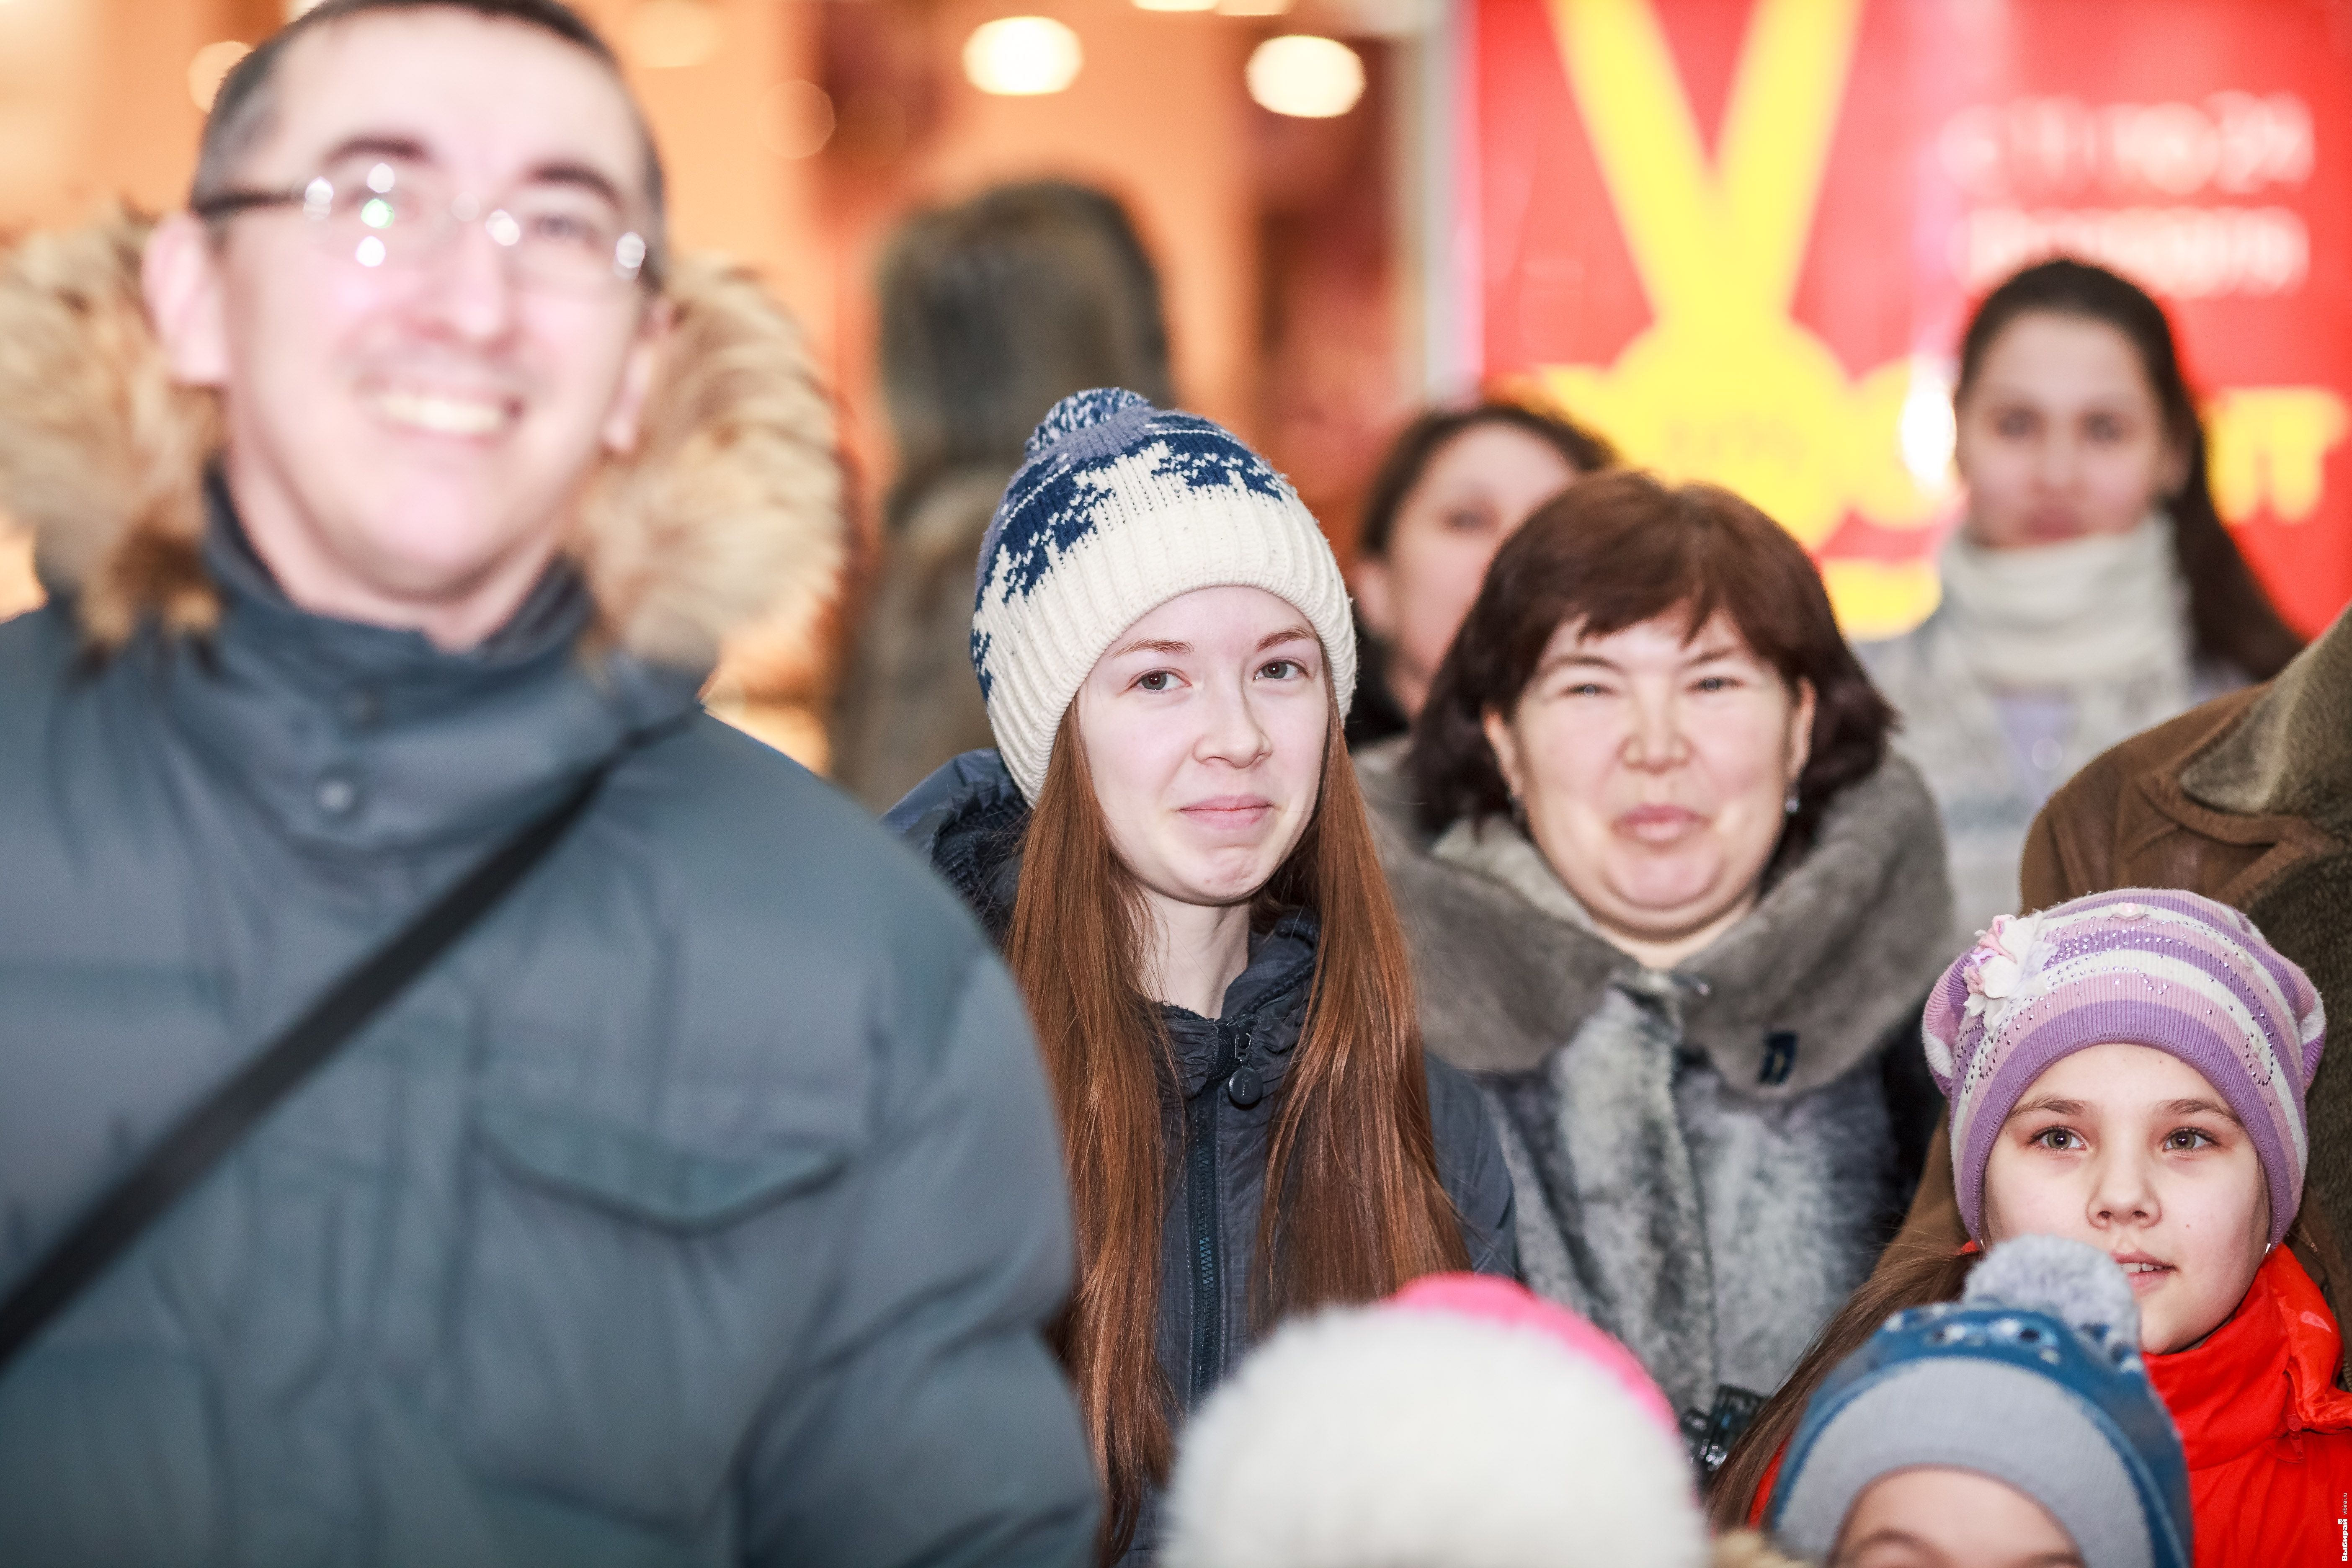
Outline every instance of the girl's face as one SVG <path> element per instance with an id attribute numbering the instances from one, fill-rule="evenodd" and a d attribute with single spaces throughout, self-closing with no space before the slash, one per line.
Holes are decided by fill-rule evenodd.
<path id="1" fill-rule="evenodd" d="M 1975 1472 L 1943 1467 L 1927 1467 L 1898 1471 L 1874 1483 L 1856 1500 L 1842 1530 L 1828 1568 L 2081 1568 L 2084 1561 L 2070 1536 L 2040 1504 L 2007 1485 Z"/>
<path id="2" fill-rule="evenodd" d="M 1664 968 L 1702 946 L 1747 909 L 1786 822 L 1786 794 L 1807 760 L 1814 704 L 1810 686 L 1794 689 L 1720 616 L 1689 637 L 1679 618 L 1670 616 L 1601 637 L 1584 637 L 1576 624 L 1557 629 L 1512 712 L 1488 712 L 1484 728 L 1507 783 L 1524 804 L 1529 834 L 1552 868 L 1613 942 L 1652 966 Z"/>
<path id="3" fill-rule="evenodd" d="M 2252 1141 L 2238 1119 L 2201 1074 L 2168 1053 L 2136 1044 L 2109 1043 L 2074 1052 L 2046 1069 L 2025 1092 L 2004 1123 L 1986 1165 L 1983 1213 L 1989 1241 L 2027 1233 L 2072 1237 L 2105 1249 L 2125 1268 L 2139 1303 L 2142 1350 L 2159 1354 L 2189 1348 L 2221 1326 L 2242 1301 L 2266 1254 L 2271 1225 L 2266 1178 Z"/>
<path id="4" fill-rule="evenodd" d="M 1958 412 L 1957 462 L 1969 495 L 1965 531 L 1975 543 L 1992 549 L 2021 548 L 2130 530 L 2186 479 L 2186 458 L 2166 430 L 2162 409 L 2137 350 L 2123 331 L 2106 322 L 2067 313 L 2032 311 L 2018 316 L 1994 338 Z"/>
<path id="5" fill-rule="evenodd" d="M 1475 598 L 1487 568 L 1504 542 L 1535 509 L 1574 481 L 1578 471 L 1556 447 L 1522 428 L 1497 422 L 1475 424 L 1441 445 L 1399 506 L 1384 557 L 1360 557 L 1353 574 L 1359 611 L 1367 626 L 1391 648 L 1391 686 L 1408 715 L 1417 715 L 1432 678 Z"/>
<path id="6" fill-rule="evenodd" d="M 1226 586 L 1196 590 L 1166 603 L 1134 623 L 1101 658 L 1077 694 L 1078 731 L 1113 847 L 1148 893 L 1186 904 L 1223 906 L 1248 900 L 1268 881 L 1302 837 L 1317 805 L 1332 710 L 1321 642 L 1297 607 L 1262 588 Z"/>

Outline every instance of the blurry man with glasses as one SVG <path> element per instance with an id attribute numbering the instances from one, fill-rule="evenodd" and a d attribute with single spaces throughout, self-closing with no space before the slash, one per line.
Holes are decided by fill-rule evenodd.
<path id="1" fill-rule="evenodd" d="M 731 626 L 828 592 L 843 532 L 829 416 L 789 326 L 748 279 L 667 256 L 658 159 L 608 50 L 553 0 L 328 0 L 248 55 L 222 88 L 186 214 L 27 242 L 0 268 L 0 509 L 35 529 L 48 605 L 0 627 L 0 1554 L 9 1565 L 1074 1563 L 1092 1552 L 1092 1471 L 1043 1331 L 1067 1286 L 1070 1242 L 1055 1132 L 1021 1006 L 978 931 L 853 808 L 789 762 L 701 713 L 696 692 Z"/>

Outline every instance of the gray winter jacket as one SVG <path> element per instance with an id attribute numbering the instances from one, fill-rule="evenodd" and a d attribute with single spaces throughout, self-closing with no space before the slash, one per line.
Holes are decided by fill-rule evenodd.
<path id="1" fill-rule="evenodd" d="M 1254 942 L 1249 966 L 1228 988 L 1215 1020 L 1169 1005 L 1161 1007 L 1181 1081 L 1181 1121 L 1170 1126 L 1171 1153 L 1181 1161 L 1163 1233 L 1159 1357 L 1171 1385 L 1190 1411 L 1230 1372 L 1251 1342 L 1249 1283 L 1255 1265 L 1268 1143 L 1294 1047 L 1300 1036 L 1317 951 L 1318 925 L 1311 912 L 1297 910 Z M 994 934 L 1009 926 L 1029 809 L 994 751 L 980 751 L 955 759 L 908 796 L 884 819 L 922 850 Z M 1517 1276 L 1513 1186 L 1492 1129 L 1470 1080 L 1433 1058 L 1425 1062 L 1440 1178 L 1454 1205 L 1474 1269 Z M 1149 1516 L 1136 1540 L 1137 1557 L 1148 1559 L 1155 1543 Z"/>
<path id="2" fill-rule="evenodd" d="M 1865 1274 L 1899 1218 L 1939 1105 L 1916 1042 L 1919 1006 L 1948 952 L 1948 889 L 1934 805 L 1910 766 L 1894 758 L 1833 801 L 1814 846 L 1775 880 L 1749 917 L 1669 973 L 1647 970 L 1604 939 L 1533 844 L 1507 819 L 1458 822 L 1431 843 L 1412 830 L 1402 780 L 1373 760 L 1366 793 L 1382 805 L 1383 852 L 1414 949 L 1427 1044 L 1485 1088 L 1517 1183 L 1520 1261 L 1531 1288 L 1601 1322 L 1638 1353 L 1680 1410 L 1708 1411 L 1723 1384 L 1762 1394 L 1777 1387 L 1823 1321 Z"/>
<path id="3" fill-rule="evenodd" d="M 310 1564 L 439 1567 L 1082 1563 L 1097 1511 L 1074 1407 L 1039 1333 L 1066 1289 L 1071 1247 L 1054 1129 L 1018 999 L 978 929 L 915 860 L 806 772 L 698 710 L 696 672 L 638 655 L 647 635 L 591 567 L 553 569 L 510 626 L 472 653 L 299 611 L 280 594 L 215 494 L 199 552 L 162 514 L 109 518 L 100 495 L 37 514 L 51 605 L 0 627 L 0 1290 L 9 1286 L 167 1123 L 424 903 L 593 766 L 614 764 L 600 798 L 515 893 L 168 1214 L 0 1378 L 0 1561 L 44 1568 Z M 0 366 L 0 486 L 27 497 L 21 386 Z M 797 394 L 755 376 L 768 349 L 736 333 L 727 364 L 774 413 Z M 701 476 L 730 507 L 785 498 L 742 468 Z M 666 521 L 747 567 L 745 552 L 687 501 Z M 0 343 L 26 343 L 23 272 L 0 282 Z M 730 461 L 788 433 L 738 422 Z M 690 354 L 714 302 L 682 299 Z M 717 396 L 674 362 L 667 395 Z M 188 597 L 142 603 L 141 581 L 161 577 Z M 116 604 L 139 611 L 119 642 L 105 632 Z"/>

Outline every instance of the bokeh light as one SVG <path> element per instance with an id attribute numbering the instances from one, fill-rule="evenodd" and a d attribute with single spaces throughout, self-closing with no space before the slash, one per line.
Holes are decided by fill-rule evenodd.
<path id="1" fill-rule="evenodd" d="M 762 144 L 780 157 L 795 160 L 811 156 L 823 149 L 833 136 L 836 121 L 833 101 L 824 89 L 813 82 L 796 79 L 779 84 L 763 94 L 757 108 L 757 126 Z"/>
<path id="2" fill-rule="evenodd" d="M 974 29 L 963 47 L 963 63 L 967 79 L 982 91 L 997 95 L 1029 96 L 1060 92 L 1075 80 L 1083 66 L 1083 51 L 1077 33 L 1063 23 L 1043 16 L 1011 16 L 990 21 Z"/>
<path id="3" fill-rule="evenodd" d="M 1338 40 L 1311 35 L 1284 35 L 1265 40 L 1251 54 L 1244 71 L 1249 95 L 1259 105 L 1276 113 L 1302 118 L 1330 118 L 1347 113 L 1361 97 L 1366 82 L 1361 60 L 1353 50 Z"/>

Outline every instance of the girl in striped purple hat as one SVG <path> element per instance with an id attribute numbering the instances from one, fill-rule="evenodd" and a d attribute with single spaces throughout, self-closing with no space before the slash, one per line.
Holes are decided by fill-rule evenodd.
<path id="1" fill-rule="evenodd" d="M 2340 1270 L 2334 1247 L 2297 1216 L 2311 1152 L 2304 1100 L 2325 1046 L 2325 1012 L 2310 980 L 2239 911 L 2184 890 L 2128 889 L 2084 897 L 2030 916 L 2000 918 L 1942 976 L 1922 1017 L 1927 1063 L 1948 1099 L 1960 1234 L 1883 1267 L 1837 1317 L 1751 1429 L 1748 1447 L 1727 1467 L 1718 1510 L 1760 1510 L 1771 1489 L 1770 1466 L 1816 1384 L 1897 1309 L 1954 1299 L 1982 1247 L 2017 1235 L 2056 1235 L 2087 1242 L 2112 1256 L 2134 1288 L 2148 1373 L 2179 1428 L 2189 1466 L 2200 1565 L 2340 1563 L 2352 1527 L 2352 1396 L 2337 1385 L 2343 1342 L 2327 1297 L 2314 1279 Z"/>

